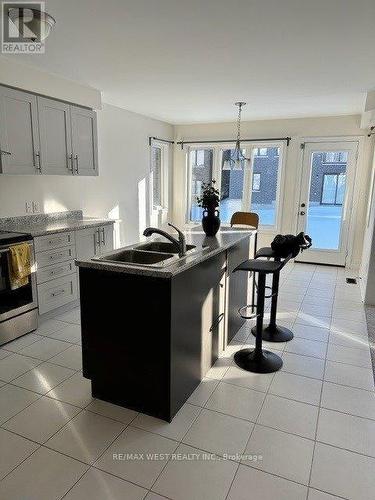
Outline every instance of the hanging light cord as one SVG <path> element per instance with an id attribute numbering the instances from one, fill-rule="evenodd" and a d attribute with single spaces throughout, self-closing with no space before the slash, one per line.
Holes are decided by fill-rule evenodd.
<path id="1" fill-rule="evenodd" d="M 238 112 L 237 129 L 237 138 L 236 145 L 240 150 L 240 133 L 241 121 L 241 117 L 242 107 L 243 103 L 239 102 L 241 103 L 238 103 L 238 108 L 239 106 Z"/>

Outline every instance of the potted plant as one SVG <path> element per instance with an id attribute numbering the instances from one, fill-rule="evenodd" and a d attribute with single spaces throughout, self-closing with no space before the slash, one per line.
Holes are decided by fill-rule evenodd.
<path id="1" fill-rule="evenodd" d="M 216 180 L 212 180 L 206 183 L 204 181 L 202 184 L 202 188 L 203 188 L 201 196 L 197 198 L 197 202 L 199 207 L 203 208 L 203 212 L 202 223 L 203 229 L 207 236 L 215 236 L 219 229 L 220 225 L 219 211 L 217 208 L 219 205 L 220 200 L 219 191 L 215 187 Z"/>

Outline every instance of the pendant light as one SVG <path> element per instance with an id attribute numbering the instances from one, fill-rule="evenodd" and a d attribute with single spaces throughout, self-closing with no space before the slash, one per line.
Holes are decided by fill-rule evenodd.
<path id="1" fill-rule="evenodd" d="M 241 121 L 241 117 L 242 107 L 247 104 L 244 102 L 236 102 L 235 105 L 238 106 L 237 132 L 237 136 L 236 140 L 235 147 L 229 158 L 230 159 L 225 160 L 223 166 L 223 170 L 231 170 L 238 171 L 243 170 L 243 165 L 244 167 L 245 162 L 250 161 L 250 159 L 245 157 L 243 153 L 241 147 L 240 140 L 241 132 L 240 134 Z"/>

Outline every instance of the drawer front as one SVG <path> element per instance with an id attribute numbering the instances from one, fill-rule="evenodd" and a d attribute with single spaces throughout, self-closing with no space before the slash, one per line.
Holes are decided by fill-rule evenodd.
<path id="1" fill-rule="evenodd" d="M 40 269 L 50 265 L 75 259 L 75 246 L 71 246 L 48 251 L 36 253 L 36 257 L 38 269 Z"/>
<path id="2" fill-rule="evenodd" d="M 74 261 L 70 261 L 57 264 L 40 269 L 37 270 L 37 284 L 42 283 L 61 277 L 74 273 L 76 269 Z"/>
<path id="3" fill-rule="evenodd" d="M 34 244 L 36 253 L 37 252 L 68 246 L 70 245 L 74 245 L 75 239 L 74 232 L 62 232 L 34 238 Z"/>
<path id="4" fill-rule="evenodd" d="M 37 286 L 38 291 L 39 313 L 43 314 L 77 299 L 78 298 L 77 289 L 77 274 L 73 273 L 64 277 L 60 278 L 54 280 Z"/>

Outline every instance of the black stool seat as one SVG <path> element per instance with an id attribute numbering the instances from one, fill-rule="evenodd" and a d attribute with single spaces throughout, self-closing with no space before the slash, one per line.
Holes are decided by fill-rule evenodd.
<path id="1" fill-rule="evenodd" d="M 263 257 L 270 258 L 276 258 L 277 260 L 277 257 L 271 247 L 261 247 L 256 253 L 255 258 Z"/>
<path id="2" fill-rule="evenodd" d="M 272 261 L 268 261 L 253 259 L 245 261 L 235 268 L 233 272 L 240 271 L 254 272 L 258 272 L 266 274 L 272 274 L 276 273 L 280 271 L 284 264 L 283 262 Z"/>

